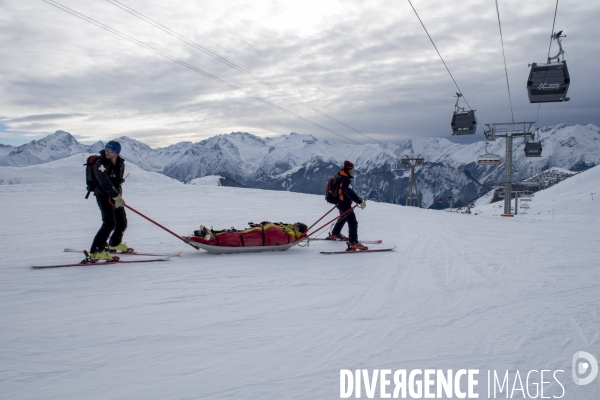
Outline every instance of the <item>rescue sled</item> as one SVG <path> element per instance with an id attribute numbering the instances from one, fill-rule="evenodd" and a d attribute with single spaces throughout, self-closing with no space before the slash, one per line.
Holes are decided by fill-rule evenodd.
<path id="1" fill-rule="evenodd" d="M 306 232 L 306 226 L 300 223 L 292 224 L 265 222 L 258 224 L 250 223 L 250 228 L 239 230 L 233 228 L 228 230 L 217 231 L 201 226 L 201 230 L 195 231 L 193 236 L 189 236 L 183 237 L 187 242 L 198 249 L 202 249 L 213 254 L 226 254 L 256 252 L 273 251 L 285 251 L 304 238 L 304 234 L 296 229 L 299 225 L 303 225 L 302 230 Z"/>
<path id="2" fill-rule="evenodd" d="M 278 251 L 285 251 L 294 246 L 296 242 L 289 243 L 284 245 L 264 246 L 253 246 L 233 247 L 217 246 L 200 243 L 196 242 L 192 242 L 193 246 L 206 251 L 212 254 L 229 254 L 244 253 L 255 252 Z"/>

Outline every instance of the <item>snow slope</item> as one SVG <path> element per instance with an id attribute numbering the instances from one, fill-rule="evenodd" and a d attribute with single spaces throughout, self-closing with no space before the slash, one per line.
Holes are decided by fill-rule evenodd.
<path id="1" fill-rule="evenodd" d="M 210 176 L 206 176 L 199 178 L 198 178 L 191 180 L 191 181 L 187 183 L 191 185 L 206 186 L 220 186 L 222 177 L 217 175 L 208 175 Z"/>
<path id="2" fill-rule="evenodd" d="M 534 197 L 529 201 L 519 200 L 519 205 L 526 203 L 530 206 L 525 215 L 522 214 L 523 210 L 519 209 L 519 218 L 530 219 L 537 219 L 541 218 L 548 219 L 600 221 L 600 197 L 596 195 L 592 196 L 591 193 L 600 193 L 600 165 L 569 178 L 547 189 L 535 193 Z M 491 204 L 478 206 L 474 211 L 481 215 L 496 216 L 503 212 L 503 201 Z M 514 198 L 511 206 L 514 208 Z"/>
<path id="3" fill-rule="evenodd" d="M 0 166 L 0 184 L 21 184 L 54 183 L 79 183 L 81 187 L 85 189 L 85 165 L 87 158 L 92 154 L 88 153 L 81 153 L 47 163 L 28 166 L 16 167 Z M 127 183 L 134 183 L 150 182 L 164 184 L 181 184 L 181 182 L 177 181 L 162 174 L 143 170 L 134 164 L 126 162 L 126 167 Z"/>
<path id="4" fill-rule="evenodd" d="M 131 212 L 125 240 L 140 251 L 182 251 L 183 255 L 163 263 L 93 266 L 44 270 L 31 270 L 32 264 L 78 261 L 81 255 L 61 252 L 64 247 L 87 248 L 101 222 L 96 203 L 82 199 L 80 182 L 0 186 L 0 335 L 0 390 L 2 399 L 104 399 L 339 399 L 340 369 L 479 369 L 479 398 L 486 398 L 487 370 L 511 371 L 511 383 L 516 371 L 556 370 L 569 400 L 600 399 L 600 377 L 587 386 L 576 386 L 571 379 L 571 358 L 576 351 L 587 351 L 600 359 L 600 253 L 597 222 L 592 218 L 554 219 L 480 217 L 369 202 L 366 209 L 357 211 L 361 239 L 384 239 L 382 246 L 397 246 L 396 252 L 331 256 L 318 254 L 320 250 L 343 248 L 343 243 L 313 242 L 307 247 L 295 247 L 286 252 L 216 256 L 197 251 Z M 321 197 L 288 192 L 225 187 L 126 182 L 128 204 L 180 234 L 191 233 L 200 223 L 217 228 L 245 225 L 247 221 L 271 220 L 313 223 L 329 208 Z M 575 187 L 592 187 L 598 180 L 596 169 L 578 175 Z M 559 396 L 562 390 L 548 374 L 545 396 Z M 573 186 L 553 192 L 555 204 L 573 195 Z M 593 212 L 593 206 L 582 205 L 579 212 Z"/>

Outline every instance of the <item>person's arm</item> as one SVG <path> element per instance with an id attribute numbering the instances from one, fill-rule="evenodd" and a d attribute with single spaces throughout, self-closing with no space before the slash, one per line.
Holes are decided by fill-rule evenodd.
<path id="1" fill-rule="evenodd" d="M 363 201 L 355 192 L 353 189 L 351 182 L 349 180 L 341 183 L 344 196 L 351 199 L 353 201 L 358 204 L 362 203 Z"/>

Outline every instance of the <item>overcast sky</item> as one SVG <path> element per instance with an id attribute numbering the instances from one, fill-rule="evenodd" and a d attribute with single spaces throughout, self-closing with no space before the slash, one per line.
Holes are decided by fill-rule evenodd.
<path id="1" fill-rule="evenodd" d="M 182 141 L 198 141 L 217 134 L 242 131 L 265 137 L 295 132 L 344 141 L 371 142 L 357 130 L 377 140 L 395 142 L 415 137 L 444 137 L 452 140 L 450 125 L 457 90 L 407 0 L 306 0 L 300 1 L 264 0 L 217 0 L 189 1 L 119 0 L 123 3 L 346 125 L 338 123 L 243 74 L 104 0 L 57 0 L 61 4 L 124 33 L 194 67 L 339 134 L 339 136 L 253 98 L 69 14 L 41 0 L 0 0 L 0 143 L 18 145 L 63 129 L 85 143 L 127 135 L 157 148 Z M 412 1 L 464 95 L 482 123 L 512 121 L 494 0 L 416 0 Z M 559 2 L 555 31 L 564 30 L 567 36 L 563 41 L 572 82 L 568 92 L 571 102 L 542 104 L 537 125 L 600 123 L 600 86 L 597 72 L 600 55 L 600 1 L 573 0 Z M 556 0 L 499 0 L 514 120 L 535 121 L 539 105 L 529 103 L 525 86 L 531 62 L 546 62 Z M 480 126 L 476 134 L 463 139 L 463 143 L 484 139 Z M 552 56 L 558 51 L 553 43 Z"/>

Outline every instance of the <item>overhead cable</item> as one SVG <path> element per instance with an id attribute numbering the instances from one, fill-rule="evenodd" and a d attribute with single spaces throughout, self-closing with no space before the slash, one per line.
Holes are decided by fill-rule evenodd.
<path id="1" fill-rule="evenodd" d="M 116 6 L 147 23 L 178 39 L 238 71 L 246 75 L 268 87 L 307 107 L 325 117 L 379 144 L 379 142 L 366 134 L 307 103 L 287 92 L 264 80 L 230 61 L 200 45 L 188 39 L 183 36 L 139 12 L 117 0 L 105 0 L 109 3 Z"/>
<path id="2" fill-rule="evenodd" d="M 512 122 L 514 125 L 514 115 L 513 111 L 511 95 L 508 76 L 506 61 L 504 47 L 503 42 L 503 38 L 501 26 L 500 16 L 499 11 L 498 0 L 495 0 L 498 19 L 499 28 L 502 47 L 503 56 L 505 69 L 506 81 L 508 90 L 508 94 L 510 106 Z"/>
<path id="3" fill-rule="evenodd" d="M 553 39 L 555 24 L 557 13 L 558 4 L 558 0 L 556 2 L 552 28 L 550 38 L 549 48 L 547 58 L 551 57 L 550 56 L 551 47 Z M 539 115 L 541 104 L 540 102 L 538 105 L 538 111 L 536 117 L 536 123 L 537 123 Z"/>
<path id="4" fill-rule="evenodd" d="M 241 88 L 215 76 L 172 56 L 127 35 L 119 31 L 82 14 L 63 5 L 53 0 L 41 0 L 70 14 L 99 27 L 120 37 L 156 53 L 187 68 L 225 85 L 233 89 L 241 92 L 255 99 L 306 122 L 312 125 L 350 141 L 356 144 L 360 143 L 341 134 L 282 107 L 275 104 L 265 99 L 255 95 Z"/>
<path id="5" fill-rule="evenodd" d="M 455 85 L 457 89 L 462 96 L 469 109 L 473 110 L 472 109 L 464 95 L 460 89 L 457 83 L 440 53 L 432 38 L 427 30 L 425 26 L 412 3 L 411 0 L 408 0 L 409 3 L 418 19 L 425 31 L 437 53 L 440 59 L 444 65 L 451 78 Z M 476 120 L 483 130 L 484 129 L 482 125 L 476 117 Z"/>

